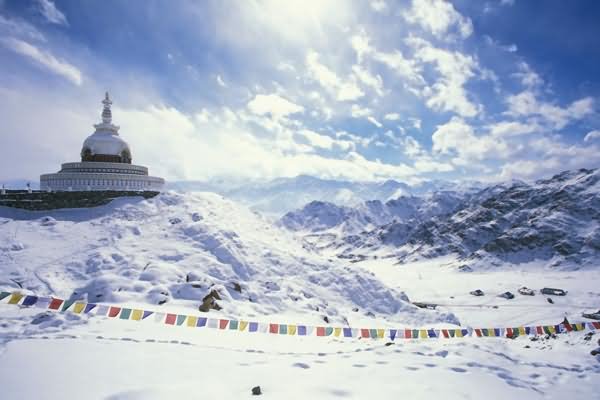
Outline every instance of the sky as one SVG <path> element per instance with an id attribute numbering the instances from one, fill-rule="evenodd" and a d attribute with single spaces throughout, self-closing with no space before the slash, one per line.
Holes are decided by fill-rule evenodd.
<path id="1" fill-rule="evenodd" d="M 134 163 L 149 166 L 151 174 L 171 180 L 261 180 L 305 174 L 325 178 L 370 181 L 389 179 L 413 183 L 428 179 L 493 181 L 542 178 L 567 169 L 598 167 L 600 160 L 600 45 L 600 3 L 596 1 L 523 0 L 451 1 L 332 0 L 158 1 L 0 0 L 0 180 L 23 179 L 38 180 L 40 174 L 58 171 L 62 162 L 78 161 L 83 140 L 94 131 L 92 125 L 99 122 L 104 92 L 109 90 L 113 103 L 113 122 L 121 127 L 120 134 L 130 144 Z"/>

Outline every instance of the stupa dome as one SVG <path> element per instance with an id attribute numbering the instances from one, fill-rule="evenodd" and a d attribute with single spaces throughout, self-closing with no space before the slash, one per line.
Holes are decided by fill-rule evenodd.
<path id="1" fill-rule="evenodd" d="M 103 101 L 104 107 L 102 113 L 102 123 L 94 125 L 96 129 L 94 133 L 85 139 L 81 152 L 81 157 L 82 161 L 116 162 L 125 163 L 131 163 L 131 151 L 129 145 L 118 134 L 119 127 L 112 124 L 112 115 L 110 107 L 111 103 L 107 92 Z"/>

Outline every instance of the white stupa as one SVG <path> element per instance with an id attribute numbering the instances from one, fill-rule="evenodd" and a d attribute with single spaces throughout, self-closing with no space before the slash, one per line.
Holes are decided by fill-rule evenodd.
<path id="1" fill-rule="evenodd" d="M 81 152 L 81 162 L 64 163 L 58 173 L 40 175 L 40 189 L 47 191 L 75 191 L 98 190 L 136 191 L 160 191 L 164 185 L 164 179 L 150 176 L 146 167 L 131 164 L 132 160 L 132 155 L 129 145 L 118 135 L 119 127 L 112 124 L 111 101 L 107 92 L 103 102 L 102 122 L 95 125 L 95 132 L 84 140 Z"/>

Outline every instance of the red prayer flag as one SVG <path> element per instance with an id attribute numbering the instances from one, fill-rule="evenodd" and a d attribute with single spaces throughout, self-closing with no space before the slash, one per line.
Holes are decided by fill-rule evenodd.
<path id="1" fill-rule="evenodd" d="M 600 322 L 592 322 L 592 324 L 596 329 L 600 329 Z"/>
<path id="2" fill-rule="evenodd" d="M 269 332 L 274 334 L 278 334 L 279 332 L 278 324 L 270 324 L 269 328 Z"/>
<path id="3" fill-rule="evenodd" d="M 48 308 L 51 309 L 58 310 L 61 305 L 63 302 L 63 300 L 62 299 L 52 298 Z"/>
<path id="4" fill-rule="evenodd" d="M 477 328 L 476 327 L 475 332 L 478 337 L 481 337 L 482 336 L 482 332 L 481 329 Z"/>
<path id="5" fill-rule="evenodd" d="M 229 320 L 225 319 L 221 319 L 219 322 L 219 328 L 222 329 L 226 329 L 227 326 L 229 322 Z"/>
<path id="6" fill-rule="evenodd" d="M 111 306 L 109 310 L 108 316 L 111 317 L 116 317 L 119 313 L 121 309 L 120 307 L 115 307 Z"/>
<path id="7" fill-rule="evenodd" d="M 406 329 L 405 332 L 405 338 L 412 338 L 412 331 L 410 329 Z"/>
<path id="8" fill-rule="evenodd" d="M 512 328 L 506 328 L 506 333 L 507 337 L 511 337 L 513 336 L 513 332 Z"/>
<path id="9" fill-rule="evenodd" d="M 442 329 L 442 333 L 444 337 L 445 338 L 449 338 L 449 334 L 447 330 L 446 329 Z"/>
<path id="10" fill-rule="evenodd" d="M 370 337 L 369 330 L 370 329 L 361 329 L 361 337 L 368 338 Z"/>
<path id="11" fill-rule="evenodd" d="M 166 316 L 166 318 L 165 323 L 167 324 L 174 325 L 176 321 L 176 314 L 172 314 L 168 313 Z"/>
<path id="12" fill-rule="evenodd" d="M 536 329 L 537 333 L 541 335 L 543 335 L 544 334 L 543 329 L 543 327 L 541 326 L 537 326 Z"/>
<path id="13" fill-rule="evenodd" d="M 317 336 L 325 336 L 325 328 L 323 327 L 317 327 Z"/>

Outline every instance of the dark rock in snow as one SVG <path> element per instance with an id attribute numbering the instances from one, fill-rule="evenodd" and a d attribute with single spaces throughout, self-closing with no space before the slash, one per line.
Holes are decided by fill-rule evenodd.
<path id="1" fill-rule="evenodd" d="M 260 386 L 256 386 L 254 387 L 253 387 L 251 391 L 252 391 L 252 395 L 261 395 L 262 393 L 261 388 Z"/>

